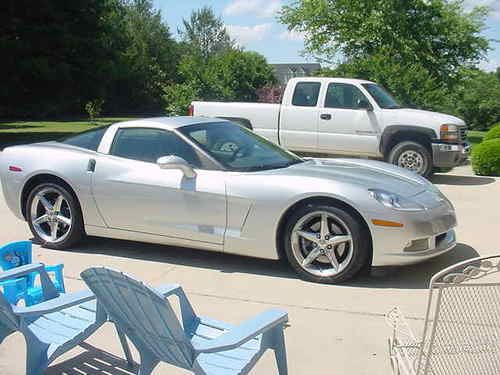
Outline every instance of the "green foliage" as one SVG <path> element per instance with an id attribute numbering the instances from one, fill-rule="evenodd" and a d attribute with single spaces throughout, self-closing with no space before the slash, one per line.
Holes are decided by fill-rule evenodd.
<path id="1" fill-rule="evenodd" d="M 476 146 L 475 147 L 472 154 L 472 166 L 475 173 L 479 175 L 496 176 L 500 176 L 500 138 L 497 138 L 486 141 L 484 141 Z"/>
<path id="2" fill-rule="evenodd" d="M 183 19 L 183 23 L 184 29 L 179 31 L 181 38 L 188 46 L 188 48 L 193 49 L 199 53 L 205 61 L 211 56 L 225 50 L 233 48 L 234 44 L 226 30 L 223 22 L 220 17 L 215 16 L 212 8 L 206 6 L 198 10 L 192 12 L 189 20 Z"/>
<path id="3" fill-rule="evenodd" d="M 462 81 L 450 92 L 449 97 L 450 102 L 448 105 L 450 109 L 455 111 L 460 117 L 464 118 L 469 127 L 473 129 L 488 129 L 494 124 L 500 121 L 500 78 L 494 73 L 488 73 L 478 70 L 469 70 L 464 72 Z"/>
<path id="4" fill-rule="evenodd" d="M 104 103 L 104 99 L 95 99 L 95 100 L 87 102 L 85 105 L 85 110 L 87 113 L 91 122 L 94 122 L 95 118 L 99 116 L 100 115 L 102 111 L 102 107 Z"/>
<path id="5" fill-rule="evenodd" d="M 8 0 L 0 13 L 0 48 L 3 64 L 0 89 L 0 117 L 44 117 L 83 113 L 85 103 L 94 98 L 105 98 L 107 104 L 103 111 L 123 113 L 157 111 L 161 109 L 162 84 L 166 81 L 176 81 L 176 66 L 179 54 L 177 44 L 171 37 L 168 26 L 163 23 L 159 12 L 153 9 L 151 0 L 73 0 L 69 1 L 41 0 L 34 5 L 26 0 Z"/>
<path id="6" fill-rule="evenodd" d="M 496 139 L 500 138 L 500 123 L 495 125 L 484 135 L 483 141 L 487 141 L 492 139 Z"/>
<path id="7" fill-rule="evenodd" d="M 179 84 L 174 84 L 164 87 L 164 93 L 163 98 L 166 103 L 168 103 L 165 108 L 168 115 L 187 115 L 187 111 L 189 106 L 191 102 L 198 99 L 198 93 L 196 89 L 189 84 L 185 83 Z"/>

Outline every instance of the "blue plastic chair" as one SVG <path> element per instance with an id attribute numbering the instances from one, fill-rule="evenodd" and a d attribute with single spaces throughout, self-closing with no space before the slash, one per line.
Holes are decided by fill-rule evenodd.
<path id="1" fill-rule="evenodd" d="M 4 296 L 12 304 L 17 304 L 20 300 L 24 300 L 26 306 L 30 306 L 38 303 L 43 300 L 43 296 L 41 286 L 37 284 L 37 273 L 27 274 L 26 277 L 0 282 L 0 286 L 3 287 Z M 32 263 L 32 243 L 29 241 L 16 241 L 4 245 L 0 247 L 0 267 L 5 271 L 21 266 Z M 56 289 L 60 293 L 65 293 L 65 288 L 63 274 L 63 265 L 59 264 L 52 266 L 45 266 L 46 272 L 52 276 L 52 281 Z"/>
<path id="2" fill-rule="evenodd" d="M 0 292 L 0 343 L 10 334 L 18 331 L 24 335 L 27 347 L 26 370 L 27 375 L 41 375 L 52 361 L 57 357 L 71 349 L 87 338 L 107 320 L 107 316 L 104 310 L 96 303 L 94 295 L 88 291 L 59 295 L 48 275 L 43 264 L 38 263 L 17 267 L 5 272 L 0 273 L 0 281 L 27 277 L 34 272 L 39 274 L 44 302 L 28 307 L 15 306 L 6 299 L 4 294 Z"/>
<path id="3" fill-rule="evenodd" d="M 182 289 L 179 285 L 167 285 L 154 289 L 120 272 L 102 267 L 88 269 L 81 273 L 82 278 L 95 295 L 110 317 L 125 335 L 128 336 L 140 353 L 139 375 L 149 375 L 160 361 L 189 370 L 196 374 L 215 374 L 219 375 L 246 374 L 253 368 L 258 360 L 267 349 L 274 349 L 279 375 L 287 374 L 287 367 L 284 334 L 284 324 L 288 321 L 287 312 L 279 310 L 269 310 L 248 321 L 236 326 L 207 318 L 197 316 Z M 181 312 L 182 326 L 166 297 L 172 295 L 178 296 Z M 134 363 L 128 349 L 125 351 L 129 364 Z"/>

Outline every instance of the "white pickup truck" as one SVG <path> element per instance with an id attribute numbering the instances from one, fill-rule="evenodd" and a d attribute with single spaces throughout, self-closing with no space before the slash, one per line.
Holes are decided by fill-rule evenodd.
<path id="1" fill-rule="evenodd" d="M 450 168 L 461 164 L 468 157 L 469 147 L 465 141 L 467 128 L 464 121 L 456 117 L 440 113 L 401 107 L 394 98 L 380 86 L 373 82 L 355 79 L 308 77 L 291 79 L 286 86 L 281 104 L 208 102 L 196 101 L 190 105 L 190 115 L 217 117 L 231 120 L 247 127 L 259 134 L 297 153 L 312 155 L 345 155 L 383 159 L 389 162 L 414 171 L 428 177 L 435 168 Z"/>

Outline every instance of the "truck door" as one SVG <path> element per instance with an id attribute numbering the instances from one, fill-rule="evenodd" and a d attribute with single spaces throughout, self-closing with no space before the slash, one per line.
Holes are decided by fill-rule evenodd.
<path id="1" fill-rule="evenodd" d="M 359 88 L 351 84 L 340 82 L 332 82 L 328 84 L 325 96 L 324 102 L 319 110 L 318 139 L 318 152 L 345 154 L 357 154 L 361 156 L 374 156 L 378 155 L 378 149 L 380 129 L 375 112 L 371 109 L 371 105 L 368 99 Z"/>
<path id="2" fill-rule="evenodd" d="M 312 81 L 298 81 L 295 86 L 292 97 L 290 101 L 282 104 L 280 120 L 280 141 L 281 145 L 293 151 L 312 152 L 317 152 L 318 114 L 318 100 L 321 87 L 321 83 Z"/>

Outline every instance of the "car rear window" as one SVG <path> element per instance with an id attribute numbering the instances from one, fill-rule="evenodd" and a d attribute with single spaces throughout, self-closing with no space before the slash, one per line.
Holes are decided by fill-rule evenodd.
<path id="1" fill-rule="evenodd" d="M 93 151 L 97 151 L 97 150 L 106 130 L 108 129 L 108 126 L 101 127 L 89 130 L 83 132 L 69 137 L 62 140 L 61 143 L 83 148 L 88 149 Z"/>
<path id="2" fill-rule="evenodd" d="M 317 104 L 319 93 L 321 86 L 321 82 L 298 82 L 295 87 L 295 88 L 292 100 L 292 105 L 297 106 L 315 107 Z"/>

